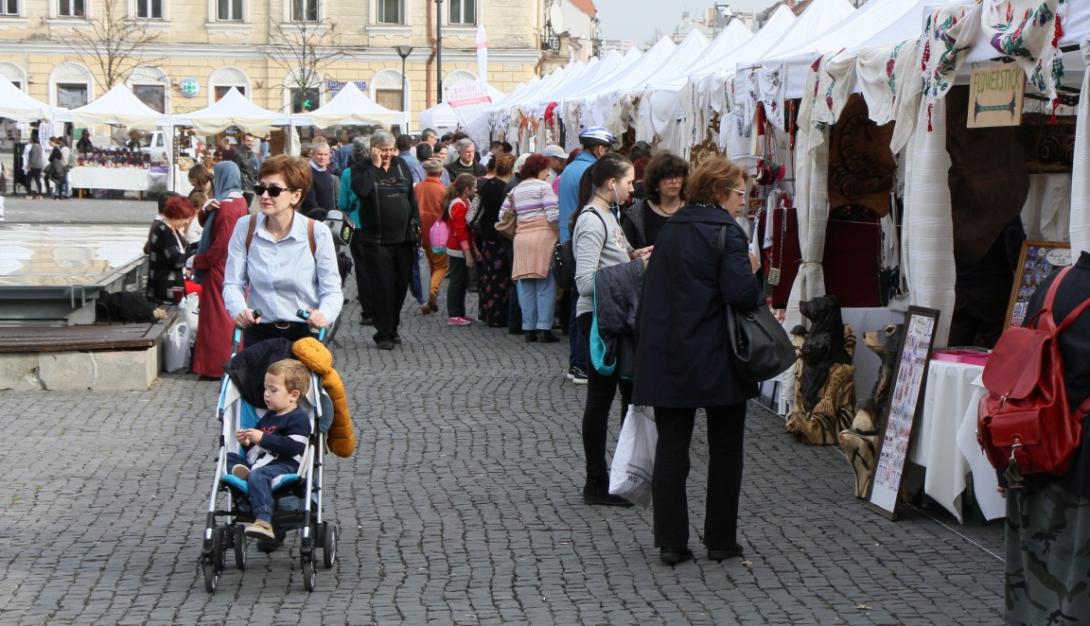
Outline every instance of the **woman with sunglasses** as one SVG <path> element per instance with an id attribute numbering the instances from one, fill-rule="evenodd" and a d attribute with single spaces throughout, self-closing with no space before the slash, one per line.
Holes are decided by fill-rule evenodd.
<path id="1" fill-rule="evenodd" d="M 696 409 L 703 408 L 707 416 L 709 460 L 704 537 L 708 558 L 717 561 L 742 555 L 737 540 L 737 516 L 741 482 L 746 401 L 758 394 L 756 384 L 743 381 L 736 373 L 727 339 L 727 307 L 749 311 L 761 304 L 761 293 L 754 274 L 758 267 L 757 259 L 748 253 L 746 235 L 735 221 L 745 203 L 745 170 L 724 158 L 716 157 L 703 162 L 688 179 L 688 203 L 661 226 L 644 278 L 638 322 L 638 342 L 632 402 L 636 405 L 653 407 L 658 435 L 653 481 L 654 535 L 662 562 L 672 565 L 693 558 L 687 544 L 689 530 L 686 481 L 690 466 L 689 451 Z"/>
<path id="2" fill-rule="evenodd" d="M 343 296 L 332 234 L 327 226 L 296 212 L 312 183 L 310 168 L 302 159 L 280 154 L 267 160 L 260 167 L 254 191 L 261 211 L 238 221 L 231 239 L 224 290 L 224 299 L 229 314 L 243 330 L 244 345 L 251 345 L 270 338 L 283 337 L 293 341 L 307 336 L 314 330 L 327 326 L 337 318 L 343 305 Z M 299 317 L 299 311 L 306 311 L 306 320 Z"/>
<path id="3" fill-rule="evenodd" d="M 213 168 L 212 191 L 215 199 L 208 202 L 199 213 L 203 231 L 192 266 L 202 286 L 198 326 L 192 368 L 203 380 L 218 379 L 223 375 L 223 367 L 230 356 L 232 335 L 234 324 L 225 307 L 222 295 L 229 242 L 238 220 L 247 214 L 248 207 L 242 194 L 240 169 L 233 161 L 222 161 Z"/>

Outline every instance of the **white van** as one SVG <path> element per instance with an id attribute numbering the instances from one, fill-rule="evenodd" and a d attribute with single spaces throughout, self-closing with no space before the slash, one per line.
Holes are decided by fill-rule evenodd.
<path id="1" fill-rule="evenodd" d="M 160 129 L 155 131 L 145 132 L 141 141 L 142 151 L 151 155 L 152 162 L 167 161 L 168 157 L 164 134 Z"/>

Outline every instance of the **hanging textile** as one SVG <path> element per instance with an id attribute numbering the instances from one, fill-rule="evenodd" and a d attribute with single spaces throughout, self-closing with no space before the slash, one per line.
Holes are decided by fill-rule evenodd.
<path id="1" fill-rule="evenodd" d="M 946 347 L 955 299 L 956 270 L 954 256 L 952 208 L 948 178 L 951 161 L 946 148 L 946 99 L 939 99 L 930 106 L 921 106 L 915 130 L 906 149 L 905 209 L 902 232 L 903 267 L 908 287 L 910 304 L 937 309 L 941 312 L 935 338 L 935 347 Z M 929 117 L 931 130 L 927 129 Z"/>
<path id="2" fill-rule="evenodd" d="M 829 209 L 827 195 L 828 153 L 825 124 L 813 123 L 812 117 L 819 81 L 819 63 L 814 63 L 808 72 L 797 120 L 798 128 L 796 143 L 796 183 L 795 187 L 801 261 L 799 273 L 791 289 L 786 312 L 785 327 L 790 328 L 802 322 L 799 306 L 799 302 L 825 294 L 825 283 L 821 262 L 824 252 Z"/>
<path id="3" fill-rule="evenodd" d="M 1090 70 L 1084 74 L 1077 114 L 1077 124 L 1072 171 L 1072 187 L 1070 211 L 1070 240 L 1072 253 L 1075 258 L 1082 251 L 1090 251 Z M 1084 64 L 1090 65 L 1090 42 L 1084 42 L 1081 47 Z"/>
<path id="4" fill-rule="evenodd" d="M 982 18 L 981 28 L 998 54 L 1012 58 L 1025 72 L 1029 83 L 1048 97 L 1053 104 L 1058 102 L 1056 88 L 1065 72 L 1059 43 L 1064 33 L 1063 25 L 1069 2 L 1065 0 L 997 0 L 989 5 L 989 10 Z"/>
<path id="5" fill-rule="evenodd" d="M 928 132 L 932 130 L 932 111 L 937 101 L 945 96 L 952 86 L 969 49 L 976 38 L 980 19 L 980 5 L 948 5 L 936 9 L 927 17 L 923 34 L 924 40 L 921 55 L 923 71 L 923 100 L 922 105 L 925 109 Z"/>
<path id="6" fill-rule="evenodd" d="M 893 45 L 863 50 L 857 57 L 856 72 L 859 86 L 868 107 L 870 119 L 880 126 L 896 119 L 896 104 L 898 88 L 898 79 L 907 76 L 911 58 L 916 50 L 917 40 L 909 40 Z"/>
<path id="7" fill-rule="evenodd" d="M 765 110 L 766 117 L 776 128 L 782 131 L 785 126 L 784 113 L 785 72 L 783 64 L 771 66 L 762 66 L 750 74 L 756 82 L 758 97 Z"/>

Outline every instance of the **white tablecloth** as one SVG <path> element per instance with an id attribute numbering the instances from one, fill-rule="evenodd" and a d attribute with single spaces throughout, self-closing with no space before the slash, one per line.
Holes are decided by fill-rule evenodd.
<path id="1" fill-rule="evenodd" d="M 976 501 L 988 520 L 1004 517 L 1004 505 L 996 490 L 997 482 L 995 473 L 975 442 L 977 406 L 983 389 L 974 385 L 983 371 L 982 366 L 931 360 L 929 367 L 922 411 L 914 427 L 914 439 L 909 455 L 909 460 L 926 468 L 924 488 L 925 493 L 954 515 L 959 521 L 963 521 L 961 497 L 966 487 L 966 476 L 972 469 Z M 965 442 L 966 437 L 971 438 L 971 445 Z"/>
<path id="2" fill-rule="evenodd" d="M 149 189 L 149 170 L 141 168 L 122 167 L 118 168 L 94 167 L 81 166 L 73 168 L 67 173 L 70 186 L 77 189 L 103 189 L 145 191 Z"/>

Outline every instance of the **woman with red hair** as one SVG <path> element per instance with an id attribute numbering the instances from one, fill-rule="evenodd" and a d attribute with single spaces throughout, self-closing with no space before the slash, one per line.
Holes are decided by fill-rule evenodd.
<path id="1" fill-rule="evenodd" d="M 158 303 L 177 303 L 184 294 L 183 268 L 187 257 L 187 242 L 185 233 L 195 215 L 195 209 L 187 198 L 176 195 L 167 200 L 160 216 L 151 228 L 145 248 L 149 263 L 149 270 L 145 296 L 151 301 Z"/>
<path id="2" fill-rule="evenodd" d="M 516 215 L 512 277 L 516 281 L 518 298 L 522 313 L 522 325 L 528 342 L 554 343 L 558 341 L 551 331 L 554 317 L 556 283 L 551 268 L 553 252 L 558 239 L 559 212 L 557 195 L 546 181 L 550 171 L 548 158 L 541 154 L 532 154 L 526 160 L 519 173 L 521 183 L 509 194 L 500 211 L 514 211 Z"/>

